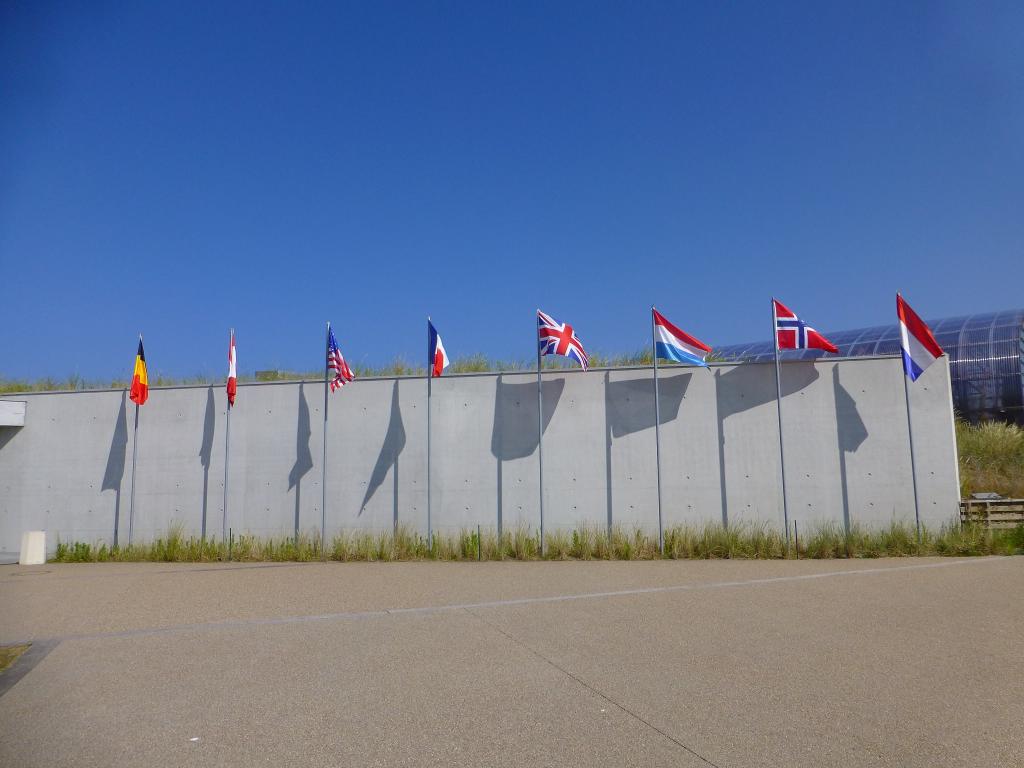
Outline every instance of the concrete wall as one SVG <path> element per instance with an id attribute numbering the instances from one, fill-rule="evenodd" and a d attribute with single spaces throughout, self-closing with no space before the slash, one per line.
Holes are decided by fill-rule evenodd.
<path id="1" fill-rule="evenodd" d="M 899 358 L 859 358 L 783 364 L 783 408 L 790 516 L 804 524 L 824 520 L 875 525 L 914 518 L 907 423 Z M 25 394 L 8 398 L 28 401 L 25 427 L 0 427 L 0 551 L 16 551 L 23 529 L 47 529 L 51 548 L 56 539 L 94 541 L 127 541 L 134 407 L 119 391 Z M 780 526 L 783 521 L 773 365 L 722 365 L 704 369 L 668 367 L 660 375 L 664 524 L 755 520 Z M 650 368 L 586 372 L 563 371 L 544 373 L 544 436 L 545 524 L 548 531 L 581 523 L 657 527 L 654 409 Z M 432 510 L 435 530 L 539 524 L 536 374 L 447 376 L 432 383 Z M 426 529 L 426 383 L 425 379 L 362 379 L 331 396 L 327 452 L 328 532 L 357 528 L 387 530 L 397 522 Z M 264 536 L 320 529 L 324 385 L 306 382 L 242 385 L 232 414 L 228 526 Z M 154 389 L 139 417 L 135 538 L 146 541 L 178 522 L 193 534 L 221 535 L 226 397 L 219 386 Z M 946 522 L 957 514 L 958 487 L 948 368 L 945 360 L 929 369 L 911 389 L 922 519 L 930 524 Z"/>

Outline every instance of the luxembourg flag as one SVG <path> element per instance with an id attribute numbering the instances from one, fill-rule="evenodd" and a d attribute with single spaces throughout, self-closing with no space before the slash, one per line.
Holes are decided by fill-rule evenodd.
<path id="1" fill-rule="evenodd" d="M 916 380 L 926 368 L 944 353 L 934 337 L 930 329 L 917 315 L 898 292 L 897 297 L 897 311 L 901 341 L 901 350 L 905 372 L 912 382 Z"/>
<path id="2" fill-rule="evenodd" d="M 450 364 L 439 334 L 428 317 L 428 367 L 430 377 L 440 377 L 444 369 Z"/>
<path id="3" fill-rule="evenodd" d="M 707 367 L 705 359 L 711 351 L 710 347 L 686 333 L 671 323 L 652 306 L 656 358 L 677 362 Z"/>

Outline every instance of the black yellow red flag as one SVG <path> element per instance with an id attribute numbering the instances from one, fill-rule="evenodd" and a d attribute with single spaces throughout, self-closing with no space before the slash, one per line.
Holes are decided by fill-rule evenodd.
<path id="1" fill-rule="evenodd" d="M 148 397 L 148 376 L 145 355 L 141 335 L 140 337 L 134 369 L 130 392 L 130 400 L 139 405 L 144 405 Z"/>

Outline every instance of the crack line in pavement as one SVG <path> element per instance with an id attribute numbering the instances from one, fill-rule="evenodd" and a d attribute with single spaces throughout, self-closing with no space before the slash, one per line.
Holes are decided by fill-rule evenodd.
<path id="1" fill-rule="evenodd" d="M 418 614 L 425 615 L 469 609 L 496 608 L 620 597 L 751 586 L 759 586 L 846 576 L 870 575 L 1013 561 L 1014 557 L 1007 556 L 890 567 L 851 569 L 755 579 L 637 588 L 611 591 L 517 598 L 468 603 L 327 613 L 323 614 L 224 620 L 146 628 L 75 634 L 35 639 L 69 640 L 110 639 L 161 635 L 195 631 L 365 619 Z"/>
<path id="2" fill-rule="evenodd" d="M 708 765 L 719 768 L 719 766 L 664 730 L 655 725 L 602 691 L 546 656 L 526 643 L 497 625 L 477 614 L 467 607 L 463 609 L 466 613 L 497 632 L 571 679 L 583 687 L 606 701 Z"/>

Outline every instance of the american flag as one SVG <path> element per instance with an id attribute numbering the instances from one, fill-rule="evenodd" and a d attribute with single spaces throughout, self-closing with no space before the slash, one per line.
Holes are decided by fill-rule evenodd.
<path id="1" fill-rule="evenodd" d="M 584 371 L 588 368 L 589 359 L 583 347 L 572 326 L 563 323 L 559 323 L 538 309 L 537 314 L 538 318 L 539 348 L 541 356 L 553 354 L 568 357 L 577 361 Z"/>
<path id="2" fill-rule="evenodd" d="M 338 346 L 332 329 L 328 329 L 327 358 L 327 369 L 334 372 L 334 377 L 330 379 L 330 389 L 332 393 L 338 388 L 342 387 L 347 383 L 353 381 L 354 376 L 343 356 Z"/>

